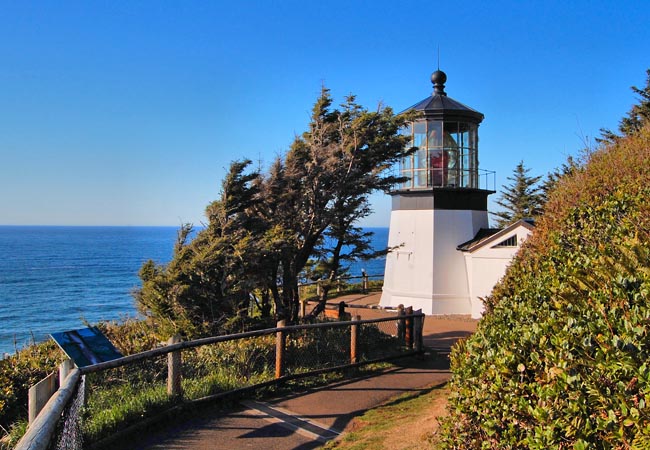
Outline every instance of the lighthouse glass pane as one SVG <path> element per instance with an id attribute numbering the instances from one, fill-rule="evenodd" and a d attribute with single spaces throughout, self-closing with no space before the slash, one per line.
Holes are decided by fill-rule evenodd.
<path id="1" fill-rule="evenodd" d="M 461 159 L 462 163 L 462 167 L 460 169 L 460 178 L 459 182 L 461 187 L 472 187 L 471 184 L 470 158 L 469 151 L 465 149 Z"/>
<path id="2" fill-rule="evenodd" d="M 478 188 L 478 172 L 477 149 L 478 141 L 477 132 L 478 126 L 472 123 L 463 124 L 466 129 L 465 135 L 467 140 L 463 150 L 464 158 L 463 165 L 464 163 L 464 169 L 467 173 L 464 182 L 464 187 L 473 188 Z"/>
<path id="3" fill-rule="evenodd" d="M 413 155 L 403 158 L 402 163 L 402 172 L 411 172 L 412 166 L 412 161 Z"/>
<path id="4" fill-rule="evenodd" d="M 414 146 L 421 148 L 426 148 L 426 122 L 416 122 L 414 125 Z"/>
<path id="5" fill-rule="evenodd" d="M 458 147 L 458 123 L 454 122 L 444 122 L 444 148 L 452 148 L 454 149 Z"/>
<path id="6" fill-rule="evenodd" d="M 417 188 L 422 188 L 427 187 L 427 170 L 424 170 L 420 169 L 415 171 L 415 180 L 414 187 Z"/>
<path id="7" fill-rule="evenodd" d="M 458 168 L 460 164 L 458 160 L 459 156 L 459 148 L 458 144 L 459 140 L 459 135 L 458 133 L 459 127 L 457 122 L 444 122 L 444 143 L 445 170 L 443 182 L 443 186 L 454 187 L 458 187 Z"/>
<path id="8" fill-rule="evenodd" d="M 430 153 L 430 185 L 436 187 L 442 187 L 446 185 L 447 181 L 447 160 L 448 162 L 447 152 L 440 150 L 432 150 Z"/>
<path id="9" fill-rule="evenodd" d="M 409 148 L 413 146 L 413 142 L 412 127 L 409 123 L 409 125 L 403 127 L 399 130 L 399 134 L 406 136 L 408 140 L 406 144 L 406 148 Z"/>
<path id="10" fill-rule="evenodd" d="M 403 158 L 400 165 L 400 176 L 409 178 L 401 184 L 401 188 L 408 189 L 412 187 L 413 179 L 413 155 L 410 155 Z M 407 138 L 405 148 L 409 149 L 409 148 L 413 147 L 413 130 L 411 125 L 409 124 L 400 129 L 399 133 Z"/>
<path id="11" fill-rule="evenodd" d="M 427 185 L 426 173 L 427 165 L 427 152 L 425 148 L 417 150 L 414 156 L 414 167 L 415 171 L 414 176 L 414 187 L 426 187 Z"/>
<path id="12" fill-rule="evenodd" d="M 427 121 L 427 144 L 429 149 L 438 148 L 442 146 L 442 121 Z"/>
<path id="13" fill-rule="evenodd" d="M 461 132 L 461 141 L 460 145 L 463 147 L 469 147 L 469 140 L 470 132 L 467 126 L 469 124 L 462 124 L 466 126 L 462 127 L 464 128 Z"/>
<path id="14" fill-rule="evenodd" d="M 401 162 L 400 173 L 399 175 L 402 177 L 407 177 L 408 179 L 403 182 L 401 186 L 403 188 L 412 188 L 413 172 L 413 155 L 408 156 L 403 158 Z"/>
<path id="15" fill-rule="evenodd" d="M 426 149 L 419 149 L 415 152 L 414 157 L 414 168 L 417 169 L 421 169 L 426 168 Z"/>
<path id="16" fill-rule="evenodd" d="M 447 165 L 447 181 L 446 185 L 450 187 L 458 187 L 458 169 L 460 165 L 458 160 L 459 158 L 459 154 L 458 150 L 451 150 L 445 150 L 448 156 Z"/>

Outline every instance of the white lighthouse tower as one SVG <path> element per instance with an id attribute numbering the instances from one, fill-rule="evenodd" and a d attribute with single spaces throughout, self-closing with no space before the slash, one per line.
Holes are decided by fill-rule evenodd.
<path id="1" fill-rule="evenodd" d="M 416 151 L 401 162 L 399 172 L 409 179 L 391 192 L 392 204 L 388 246 L 394 249 L 387 255 L 383 290 L 380 306 L 395 307 L 401 304 L 422 310 L 425 314 L 472 314 L 472 301 L 465 255 L 458 249 L 459 245 L 475 238 L 481 229 L 488 229 L 487 197 L 495 191 L 487 189 L 487 180 L 479 179 L 478 156 L 478 128 L 484 117 L 481 113 L 447 96 L 445 90 L 446 74 L 438 69 L 431 77 L 434 88 L 432 95 L 408 109 L 421 112 L 420 116 L 403 131 L 411 137 L 410 147 L 417 147 Z"/>

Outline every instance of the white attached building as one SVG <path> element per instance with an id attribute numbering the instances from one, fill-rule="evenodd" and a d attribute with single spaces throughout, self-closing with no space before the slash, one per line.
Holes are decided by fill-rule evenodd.
<path id="1" fill-rule="evenodd" d="M 532 220 L 521 220 L 503 229 L 494 229 L 480 230 L 475 238 L 458 246 L 458 250 L 464 253 L 471 306 L 471 317 L 480 318 L 484 310 L 482 299 L 490 294 L 494 286 L 503 276 L 508 266 L 514 257 L 521 245 L 528 238 L 534 227 Z"/>
<path id="2" fill-rule="evenodd" d="M 381 306 L 396 307 L 400 304 L 422 310 L 426 314 L 465 314 L 479 317 L 483 307 L 477 296 L 485 296 L 485 289 L 494 285 L 503 274 L 506 263 L 500 271 L 492 267 L 488 270 L 477 260 L 475 265 L 473 249 L 460 247 L 473 242 L 480 243 L 480 233 L 496 235 L 498 230 L 490 233 L 488 226 L 487 197 L 495 191 L 487 188 L 487 183 L 494 179 L 494 172 L 478 171 L 478 128 L 484 117 L 481 113 L 447 96 L 444 90 L 445 73 L 438 70 L 432 74 L 433 94 L 410 108 L 422 114 L 403 131 L 412 138 L 409 147 L 417 147 L 416 151 L 401 162 L 399 172 L 409 179 L 392 192 L 392 206 L 388 246 L 395 249 L 387 255 Z M 477 246 L 476 255 L 483 255 Z"/>

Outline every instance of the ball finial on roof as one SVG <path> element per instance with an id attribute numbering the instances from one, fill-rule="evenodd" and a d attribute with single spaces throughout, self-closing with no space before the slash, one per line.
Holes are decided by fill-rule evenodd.
<path id="1" fill-rule="evenodd" d="M 447 95 L 444 91 L 445 83 L 447 81 L 447 77 L 445 73 L 441 70 L 437 70 L 431 74 L 431 80 L 434 86 L 434 94 Z"/>

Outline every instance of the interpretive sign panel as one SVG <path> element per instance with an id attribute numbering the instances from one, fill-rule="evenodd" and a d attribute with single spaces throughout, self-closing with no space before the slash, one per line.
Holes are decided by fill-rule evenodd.
<path id="1" fill-rule="evenodd" d="M 52 333 L 51 336 L 69 358 L 73 360 L 77 367 L 83 367 L 116 359 L 123 356 L 101 332 L 96 326 L 84 329 L 74 330 L 56 333 Z"/>

